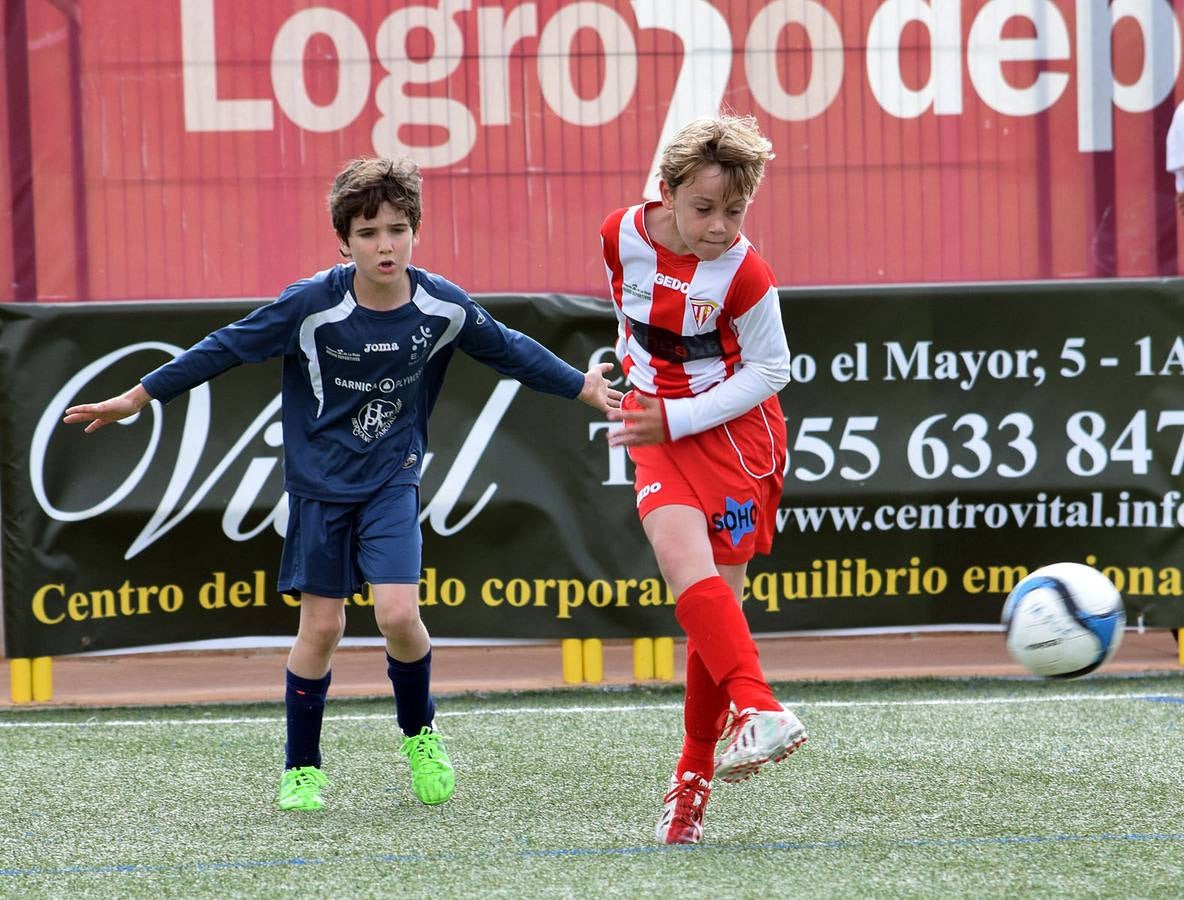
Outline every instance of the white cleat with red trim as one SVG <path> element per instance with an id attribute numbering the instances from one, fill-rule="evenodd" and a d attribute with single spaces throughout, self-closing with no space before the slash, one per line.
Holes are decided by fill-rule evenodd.
<path id="1" fill-rule="evenodd" d="M 682 780 L 676 775 L 671 776 L 668 792 L 664 796 L 664 811 L 656 829 L 656 836 L 659 842 L 667 844 L 693 844 L 701 841 L 706 804 L 711 792 L 710 783 L 697 772 L 688 771 L 683 773 Z"/>
<path id="2" fill-rule="evenodd" d="M 715 777 L 727 783 L 737 783 L 755 775 L 765 764 L 780 762 L 804 744 L 807 738 L 805 727 L 790 710 L 759 711 L 749 708 L 734 714 L 722 738 L 726 744 L 716 760 Z"/>

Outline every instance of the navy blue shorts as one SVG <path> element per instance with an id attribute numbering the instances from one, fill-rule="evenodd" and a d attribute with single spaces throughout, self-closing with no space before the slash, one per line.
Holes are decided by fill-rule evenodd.
<path id="1" fill-rule="evenodd" d="M 419 582 L 422 553 L 422 538 L 419 523 L 419 490 L 416 484 L 395 484 L 384 488 L 365 503 L 332 503 L 289 495 L 289 519 L 280 565 L 278 588 L 283 593 L 302 592 L 329 597 L 347 597 L 362 591 L 364 584 L 413 584 Z"/>

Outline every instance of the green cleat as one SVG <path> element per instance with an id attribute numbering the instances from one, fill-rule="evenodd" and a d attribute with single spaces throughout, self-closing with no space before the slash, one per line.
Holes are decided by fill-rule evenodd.
<path id="1" fill-rule="evenodd" d="M 401 751 L 408 759 L 411 767 L 413 791 L 419 800 L 426 805 L 442 804 L 451 798 L 455 789 L 455 774 L 440 734 L 425 725 L 418 734 L 404 739 Z"/>
<path id="2" fill-rule="evenodd" d="M 319 768 L 312 765 L 285 770 L 281 779 L 278 798 L 278 805 L 281 810 L 315 811 L 323 809 L 324 805 L 320 792 L 328 783 L 328 779 Z"/>

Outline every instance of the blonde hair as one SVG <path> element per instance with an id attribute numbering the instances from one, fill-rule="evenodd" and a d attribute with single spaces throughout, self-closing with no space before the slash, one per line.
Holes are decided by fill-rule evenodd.
<path id="1" fill-rule="evenodd" d="M 389 202 L 397 210 L 405 214 L 413 231 L 418 231 L 422 216 L 421 175 L 418 166 L 410 159 L 364 158 L 352 159 L 336 176 L 328 196 L 328 205 L 333 227 L 342 241 L 348 241 L 352 220 L 359 215 L 366 219 L 375 218 L 383 202 Z"/>
<path id="2" fill-rule="evenodd" d="M 659 175 L 672 191 L 693 177 L 703 166 L 719 165 L 727 181 L 729 197 L 752 198 L 764 175 L 765 164 L 775 157 L 771 142 L 763 135 L 754 116 L 725 115 L 718 117 L 703 117 L 692 120 L 681 128 L 663 150 L 659 166 Z"/>

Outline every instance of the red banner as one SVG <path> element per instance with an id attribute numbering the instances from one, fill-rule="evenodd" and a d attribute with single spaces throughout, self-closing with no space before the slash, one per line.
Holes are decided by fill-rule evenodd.
<path id="1" fill-rule="evenodd" d="M 0 239 L 1 299 L 269 297 L 293 279 L 335 261 L 336 246 L 324 203 L 329 180 L 346 159 L 362 154 L 412 155 L 425 169 L 425 219 L 416 261 L 475 291 L 605 293 L 596 229 L 606 212 L 652 193 L 656 151 L 675 127 L 694 115 L 725 109 L 756 114 L 778 151 L 745 227 L 785 285 L 1176 275 L 1179 255 L 1171 176 L 1164 171 L 1164 139 L 1179 90 L 1181 5 L 1161 0 L 872 0 L 855 4 L 827 0 L 433 0 L 425 2 L 175 0 L 159 3 L 118 0 L 10 0 L 4 49 L 8 114 L 0 124 Z"/>

